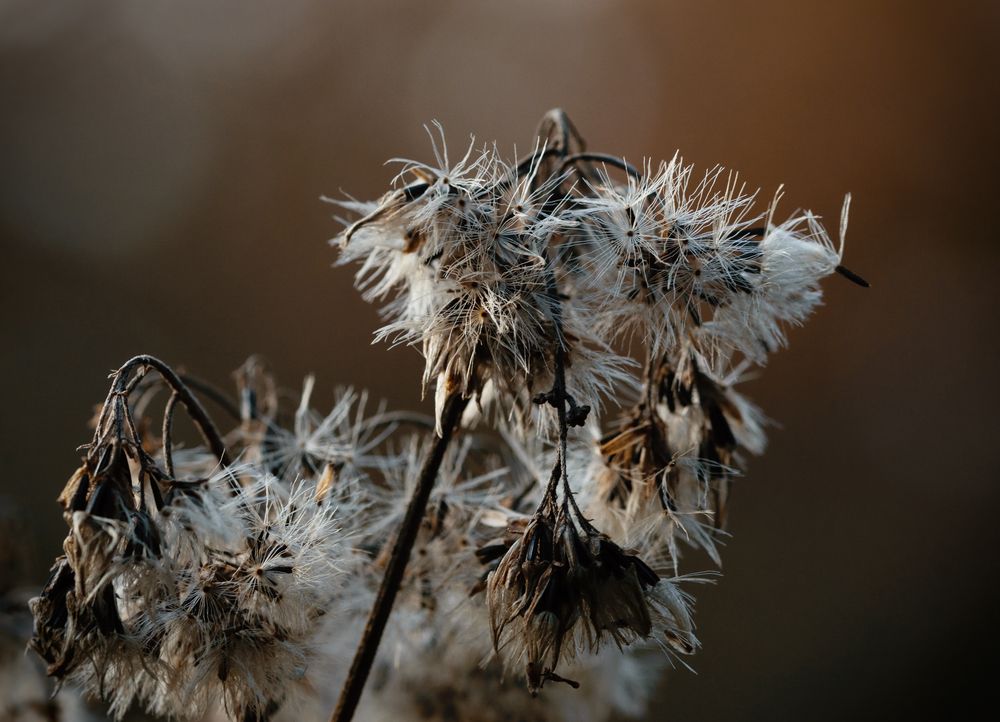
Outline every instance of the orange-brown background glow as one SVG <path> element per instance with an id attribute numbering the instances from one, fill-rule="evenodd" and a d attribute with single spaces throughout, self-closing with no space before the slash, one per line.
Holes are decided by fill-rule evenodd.
<path id="1" fill-rule="evenodd" d="M 787 189 L 779 217 L 808 206 L 835 224 L 845 192 L 854 196 L 845 263 L 872 281 L 867 291 L 836 277 L 826 280 L 826 303 L 747 389 L 775 422 L 768 450 L 735 485 L 722 579 L 696 591 L 701 653 L 665 679 L 652 720 L 840 720 L 913 718 L 925 711 L 950 711 L 986 695 L 994 630 L 997 518 L 997 267 L 995 90 L 1000 16 L 997 3 L 718 1 L 508 0 L 504 3 L 288 0 L 281 2 L 49 2 L 0 0 L 0 302 L 2 388 L 0 501 L 30 520 L 35 556 L 28 578 L 38 584 L 65 531 L 55 497 L 74 468 L 93 404 L 104 398 L 107 372 L 137 352 L 149 352 L 222 385 L 249 354 L 260 353 L 289 388 L 316 371 L 318 405 L 330 401 L 335 384 L 365 386 L 397 407 L 428 409 L 419 392 L 421 360 L 413 349 L 370 345 L 378 314 L 361 300 L 327 242 L 339 229 L 321 195 L 378 196 L 394 173 L 386 158 L 431 156 L 422 124 L 440 119 L 456 150 L 475 137 L 524 151 L 544 110 L 565 107 L 591 147 L 635 160 L 670 158 L 676 150 L 700 168 L 722 163 L 769 197 L 780 183 Z"/>

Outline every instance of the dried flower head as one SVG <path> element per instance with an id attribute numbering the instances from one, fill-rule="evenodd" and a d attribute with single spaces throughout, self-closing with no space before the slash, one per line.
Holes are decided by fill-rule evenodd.
<path id="1" fill-rule="evenodd" d="M 572 314 L 564 314 L 556 283 L 557 265 L 551 245 L 575 225 L 559 195 L 567 175 L 539 177 L 542 148 L 525 164 L 509 164 L 487 147 L 474 156 L 471 145 L 461 162 L 449 167 L 446 151 L 434 146 L 440 168 L 407 161 L 396 180 L 413 179 L 372 206 L 340 201 L 349 209 L 366 213 L 336 239 L 342 249 L 342 262 L 362 261 L 357 280 L 370 301 L 397 294 L 383 311 L 392 321 L 380 330 L 376 338 L 418 344 L 425 358 L 424 385 L 436 382 L 438 426 L 445 399 L 453 393 L 496 401 L 512 416 L 522 419 L 535 390 L 550 386 L 558 348 L 574 359 L 570 383 L 578 396 L 596 401 L 619 380 L 624 381 L 623 361 Z"/>
<path id="2" fill-rule="evenodd" d="M 494 645 L 509 663 L 523 663 L 529 692 L 536 694 L 547 680 L 568 681 L 556 674 L 556 668 L 562 659 L 572 660 L 579 651 L 595 652 L 608 640 L 620 647 L 655 635 L 675 650 L 688 655 L 698 646 L 685 595 L 670 580 L 662 579 L 636 555 L 623 550 L 564 503 L 557 513 L 548 503 L 526 522 L 511 530 L 506 543 L 481 550 L 483 558 L 503 552 L 488 580 L 487 594 Z"/>

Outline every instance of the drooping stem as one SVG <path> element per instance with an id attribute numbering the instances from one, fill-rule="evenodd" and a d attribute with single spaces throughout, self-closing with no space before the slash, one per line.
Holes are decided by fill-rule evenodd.
<path id="1" fill-rule="evenodd" d="M 635 167 L 628 163 L 624 159 L 609 154 L 588 152 L 580 152 L 564 157 L 560 169 L 560 173 L 565 171 L 570 167 L 578 164 L 582 162 L 591 163 L 597 162 L 606 165 L 610 165 L 623 171 L 628 175 L 635 180 L 641 180 L 642 175 Z"/>
<path id="2" fill-rule="evenodd" d="M 566 377 L 567 354 L 568 350 L 563 325 L 561 299 L 554 271 L 550 263 L 546 278 L 547 292 L 553 304 L 553 324 L 555 328 L 555 339 L 556 345 L 554 357 L 553 385 L 550 391 L 537 397 L 536 401 L 550 404 L 556 408 L 558 425 L 559 441 L 558 457 L 559 475 L 562 480 L 565 496 L 572 496 L 568 483 L 568 430 L 570 426 L 583 426 L 591 407 L 578 405 L 567 390 Z"/>
<path id="3" fill-rule="evenodd" d="M 467 402 L 458 392 L 447 398 L 442 416 L 442 435 L 437 439 L 422 467 L 402 521 L 396 535 L 383 579 L 362 635 L 337 705 L 331 717 L 331 722 L 349 722 L 353 717 L 375 658 L 377 650 L 396 597 L 436 479 L 444 456 Z"/>
<path id="4" fill-rule="evenodd" d="M 171 394 L 166 404 L 162 427 L 162 440 L 164 463 L 164 470 L 169 478 L 173 478 L 175 473 L 174 469 L 172 451 L 172 427 L 173 413 L 179 397 L 175 390 Z"/>
<path id="5" fill-rule="evenodd" d="M 559 453 L 560 474 L 564 484 L 566 484 L 565 491 L 569 495 L 568 480 L 568 430 L 567 407 L 568 394 L 566 389 L 565 370 L 565 357 L 566 353 L 563 339 L 560 340 L 556 353 L 554 382 L 549 401 L 556 406 L 559 432 Z"/>
<path id="6" fill-rule="evenodd" d="M 127 392 L 134 382 L 130 377 L 133 370 L 138 369 L 141 373 L 147 368 L 154 369 L 176 396 L 178 401 L 184 406 L 188 414 L 212 452 L 222 464 L 228 463 L 227 449 L 218 430 L 202 405 L 181 378 L 164 362 L 152 356 L 140 355 L 129 360 L 114 373 L 114 380 L 109 395 L 109 400 L 115 396 L 119 396 Z M 101 424 L 98 423 L 98 434 L 101 430 Z"/>
<path id="7" fill-rule="evenodd" d="M 238 405 L 222 390 L 210 383 L 197 377 L 181 373 L 177 375 L 181 381 L 191 389 L 214 403 L 237 422 L 241 420 L 240 410 Z"/>

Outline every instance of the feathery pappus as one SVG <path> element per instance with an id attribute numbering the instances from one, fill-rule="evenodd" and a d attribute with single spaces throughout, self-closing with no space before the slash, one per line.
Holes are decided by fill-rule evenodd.
<path id="1" fill-rule="evenodd" d="M 326 394 L 310 375 L 296 392 L 284 392 L 263 360 L 254 356 L 235 372 L 235 396 L 177 372 L 154 356 L 137 356 L 115 371 L 79 467 L 59 497 L 68 533 L 45 588 L 30 603 L 35 629 L 30 643 L 57 682 L 105 701 L 119 718 L 134 707 L 165 717 L 251 720 L 322 719 L 336 703 L 333 720 L 606 720 L 612 715 L 641 716 L 665 665 L 686 662 L 697 650 L 693 589 L 716 573 L 687 570 L 686 549 L 699 549 L 720 565 L 732 483 L 765 448 L 768 419 L 741 391 L 741 382 L 786 343 L 788 327 L 802 323 L 821 301 L 820 281 L 833 272 L 867 285 L 842 265 L 848 205 L 845 200 L 837 241 L 808 210 L 776 222 L 778 197 L 761 206 L 758 191 L 719 167 L 700 174 L 680 157 L 633 165 L 616 156 L 590 151 L 565 112 L 547 113 L 527 156 L 507 158 L 495 145 L 470 143 L 455 157 L 439 124 L 430 131 L 433 161 L 401 160 L 385 194 L 373 201 L 333 200 L 343 211 L 339 264 L 357 264 L 355 283 L 366 300 L 380 304 L 385 321 L 375 339 L 414 346 L 423 356 L 422 389 L 435 397 L 432 415 L 397 411 L 350 387 Z M 174 439 L 173 417 L 184 410 L 201 439 L 183 444 Z M 218 427 L 203 402 L 229 416 L 229 427 Z"/>

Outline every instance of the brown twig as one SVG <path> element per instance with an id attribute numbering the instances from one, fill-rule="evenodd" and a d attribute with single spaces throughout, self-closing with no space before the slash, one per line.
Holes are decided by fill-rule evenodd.
<path id="1" fill-rule="evenodd" d="M 609 154 L 589 152 L 580 152 L 565 157 L 560 168 L 560 173 L 564 172 L 570 167 L 582 162 L 595 163 L 600 163 L 604 165 L 610 165 L 621 170 L 634 179 L 639 181 L 643 175 L 634 167 L 623 159 Z"/>
<path id="2" fill-rule="evenodd" d="M 170 396 L 165 407 L 162 428 L 162 447 L 164 463 L 164 470 L 169 478 L 173 479 L 175 475 L 173 462 L 172 447 L 172 427 L 173 413 L 179 397 L 175 390 Z"/>
<path id="3" fill-rule="evenodd" d="M 183 404 L 188 414 L 212 452 L 222 464 L 228 464 L 228 455 L 226 447 L 217 428 L 201 404 L 181 378 L 164 362 L 152 356 L 140 355 L 129 360 L 114 373 L 114 379 L 109 396 L 109 401 L 113 396 L 125 394 L 131 386 L 130 377 L 134 369 L 141 374 L 148 368 L 152 368 L 160 375 L 164 382 L 176 395 L 179 402 Z M 101 430 L 101 423 L 98 423 L 98 434 Z"/>
<path id="4" fill-rule="evenodd" d="M 422 467 L 392 548 L 385 574 L 357 648 L 353 661 L 338 702 L 330 722 L 347 722 L 353 718 L 377 652 L 379 644 L 395 600 L 443 458 L 467 402 L 458 392 L 448 397 L 443 413 L 442 435 L 437 440 Z"/>

